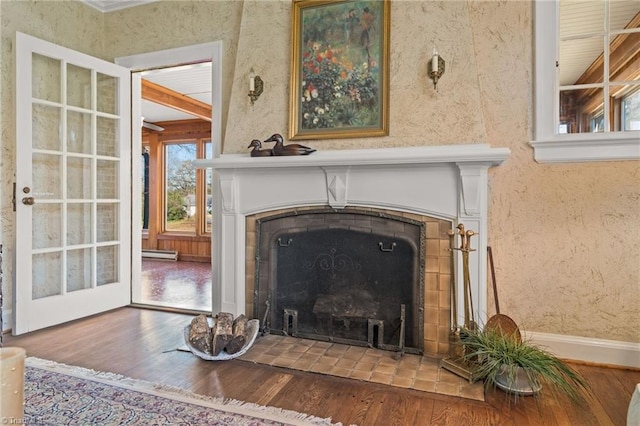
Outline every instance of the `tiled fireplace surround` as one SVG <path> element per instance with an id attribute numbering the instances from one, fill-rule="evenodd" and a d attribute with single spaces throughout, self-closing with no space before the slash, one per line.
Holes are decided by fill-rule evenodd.
<path id="1" fill-rule="evenodd" d="M 367 209 L 377 213 L 398 215 L 425 223 L 426 229 L 424 309 L 424 354 L 441 355 L 447 353 L 451 314 L 450 297 L 451 273 L 448 230 L 460 223 L 479 234 L 472 244 L 476 250 L 470 257 L 470 269 L 475 318 L 482 323 L 486 316 L 486 271 L 488 172 L 489 167 L 498 165 L 508 157 L 508 148 L 492 148 L 484 144 L 463 144 L 446 146 L 317 152 L 309 156 L 252 158 L 242 154 L 226 154 L 212 160 L 199 160 L 198 167 L 214 168 L 214 209 L 213 264 L 214 312 L 253 315 L 257 219 L 285 212 L 306 210 L 319 207 L 331 207 L 337 212 L 345 208 Z M 456 261 L 455 277 L 458 294 L 462 294 L 462 265 Z M 459 299 L 458 313 L 464 312 Z"/>

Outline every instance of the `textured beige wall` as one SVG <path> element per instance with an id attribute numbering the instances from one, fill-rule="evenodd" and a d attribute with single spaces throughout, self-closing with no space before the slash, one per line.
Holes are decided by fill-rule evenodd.
<path id="1" fill-rule="evenodd" d="M 0 240 L 4 246 L 4 255 L 3 270 L 4 274 L 3 289 L 4 306 L 6 310 L 12 307 L 13 264 L 15 229 L 15 214 L 12 208 L 12 185 L 15 174 L 15 152 L 16 146 L 15 133 L 14 68 L 15 55 L 14 48 L 14 39 L 16 30 L 97 57 L 103 57 L 103 17 L 101 13 L 76 1 L 28 1 L 0 0 L 1 35 L 0 48 L 0 177 Z"/>
<path id="2" fill-rule="evenodd" d="M 242 20 L 243 4 L 241 0 L 225 1 L 221 0 L 187 1 L 163 1 L 105 14 L 105 31 L 106 47 L 111 58 L 216 41 L 223 41 L 223 64 L 222 123 L 226 122 L 231 89 L 230 82 L 233 78 L 238 42 L 238 35 L 244 23 Z"/>
<path id="3" fill-rule="evenodd" d="M 491 170 L 490 241 L 494 251 L 502 312 L 511 316 L 527 330 L 640 343 L 640 161 L 559 165 L 537 165 L 528 142 L 532 139 L 533 45 L 532 4 L 525 1 L 391 1 L 391 56 L 390 133 L 388 137 L 307 142 L 318 149 L 370 148 L 461 143 L 484 143 L 511 148 L 511 156 L 504 164 Z M 246 152 L 247 142 L 256 137 L 265 138 L 273 132 L 287 133 L 291 1 L 248 1 L 162 2 L 104 15 L 104 57 L 114 57 L 222 39 L 225 43 L 224 106 L 227 115 L 224 152 Z M 434 41 L 448 64 L 437 94 L 426 77 L 426 66 Z M 3 241 L 12 235 L 13 216 L 8 213 L 11 172 L 2 167 Z M 252 108 L 246 96 L 248 74 L 251 67 L 265 80 L 265 92 Z M 4 92 L 11 89 L 3 74 L 3 123 L 2 154 L 13 157 L 14 143 L 5 134 L 5 110 L 14 108 Z M 58 42 L 66 41 L 57 31 L 74 31 L 73 26 L 63 25 L 52 34 L 33 29 L 32 34 Z M 67 45 L 84 51 L 91 41 L 72 36 Z M 52 21 L 36 10 L 49 27 L 57 24 L 60 11 L 53 13 Z M 3 60 L 12 53 L 6 50 L 7 30 L 3 24 Z M 101 23 L 87 10 L 97 28 Z"/>
<path id="4" fill-rule="evenodd" d="M 383 148 L 393 146 L 409 146 L 485 142 L 486 134 L 477 74 L 472 29 L 469 25 L 469 9 L 467 3 L 460 1 L 433 2 L 429 1 L 392 1 L 391 9 L 390 135 L 380 138 L 311 141 L 304 143 L 319 149 Z M 275 132 L 287 135 L 290 73 L 291 1 L 250 1 L 246 0 L 238 50 L 224 152 L 247 152 L 247 144 L 254 138 L 265 139 Z M 434 92 L 431 80 L 427 80 L 427 63 L 430 59 L 434 42 L 447 62 L 445 77 L 438 83 L 439 93 Z M 250 105 L 246 94 L 250 67 L 265 80 L 265 91 L 254 106 Z"/>

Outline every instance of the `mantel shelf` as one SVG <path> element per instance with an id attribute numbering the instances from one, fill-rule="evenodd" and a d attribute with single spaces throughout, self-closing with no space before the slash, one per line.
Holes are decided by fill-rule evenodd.
<path id="1" fill-rule="evenodd" d="M 354 166 L 389 165 L 423 165 L 443 163 L 481 163 L 491 166 L 499 165 L 509 156 L 510 150 L 506 148 L 493 148 L 486 144 L 459 144 L 457 145 L 372 149 L 319 151 L 307 156 L 259 157 L 252 157 L 248 154 L 224 154 L 218 158 L 194 161 L 197 168 L 230 169 L 249 169 L 301 167 Z"/>

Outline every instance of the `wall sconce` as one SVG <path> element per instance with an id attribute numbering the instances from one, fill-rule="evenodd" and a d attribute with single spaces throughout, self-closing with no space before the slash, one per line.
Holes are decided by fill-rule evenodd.
<path id="1" fill-rule="evenodd" d="M 439 54 L 434 46 L 432 58 L 429 62 L 429 69 L 428 76 L 433 80 L 434 88 L 437 92 L 437 85 L 438 81 L 445 71 L 445 62 L 443 58 Z"/>
<path id="2" fill-rule="evenodd" d="M 254 103 L 262 93 L 263 91 L 264 84 L 260 76 L 254 76 L 253 69 L 252 69 L 250 74 L 249 85 L 249 91 L 248 95 L 251 101 L 252 106 Z"/>

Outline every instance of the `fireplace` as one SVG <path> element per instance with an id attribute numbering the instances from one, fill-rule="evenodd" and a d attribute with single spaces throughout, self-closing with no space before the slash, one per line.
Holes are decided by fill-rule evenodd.
<path id="1" fill-rule="evenodd" d="M 424 278 L 426 233 L 425 223 L 401 216 L 369 210 L 348 208 L 338 210 L 322 208 L 303 210 L 292 209 L 257 219 L 256 269 L 252 309 L 254 317 L 264 319 L 263 326 L 274 333 L 320 340 L 421 353 L 423 346 Z"/>
<path id="2" fill-rule="evenodd" d="M 214 168 L 213 283 L 214 312 L 244 313 L 261 321 L 277 332 L 367 344 L 372 340 L 392 349 L 402 346 L 412 351 L 443 355 L 448 349 L 448 333 L 450 326 L 450 287 L 456 285 L 461 295 L 461 265 L 454 265 L 456 282 L 452 284 L 452 257 L 449 251 L 447 231 L 460 223 L 479 234 L 476 249 L 469 258 L 475 316 L 482 323 L 486 312 L 486 272 L 488 169 L 503 162 L 510 152 L 505 148 L 492 148 L 483 144 L 429 147 L 317 152 L 309 156 L 252 158 L 245 154 L 226 154 L 212 160 L 198 160 L 198 166 Z M 376 264 L 363 267 L 362 259 L 377 250 L 374 263 L 381 263 L 391 249 L 405 252 L 404 260 L 390 266 L 408 273 L 402 281 L 411 281 L 411 285 L 386 298 L 397 298 L 384 309 L 390 313 L 383 318 L 378 314 L 380 294 L 376 294 L 374 274 L 390 283 Z M 313 269 L 313 261 L 323 256 L 328 264 L 349 256 L 361 268 L 348 277 L 335 271 L 335 284 L 322 268 Z M 334 246 L 331 241 L 340 240 L 368 246 L 373 252 L 355 255 L 354 246 L 347 249 Z M 287 258 L 287 246 L 299 244 L 317 248 Z M 374 224 L 352 227 L 335 224 L 365 219 Z M 348 306 L 355 294 L 372 302 Z M 404 343 L 400 337 L 400 327 L 404 317 Z M 273 250 L 260 251 L 263 244 L 268 244 Z M 291 265 L 301 268 L 299 272 L 291 273 Z M 267 299 L 272 311 L 265 315 Z M 278 299 L 278 290 L 289 296 Z M 405 226 L 403 233 L 390 230 Z M 384 229 L 378 219 L 386 220 Z"/>

